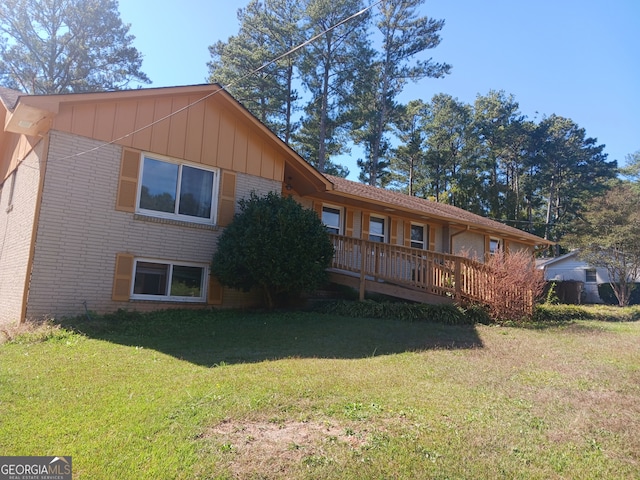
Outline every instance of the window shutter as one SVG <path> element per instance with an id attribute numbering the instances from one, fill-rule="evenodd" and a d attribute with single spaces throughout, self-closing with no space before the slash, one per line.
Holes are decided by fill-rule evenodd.
<path id="1" fill-rule="evenodd" d="M 215 276 L 209 275 L 209 280 L 207 296 L 207 303 L 210 305 L 221 305 L 223 297 L 223 286 Z"/>
<path id="2" fill-rule="evenodd" d="M 116 202 L 116 210 L 128 212 L 134 212 L 137 194 L 137 185 L 140 162 L 140 152 L 132 150 L 123 147 L 121 162 L 120 174 Z"/>
<path id="3" fill-rule="evenodd" d="M 370 218 L 370 214 L 368 213 L 363 212 L 362 217 L 361 238 L 365 240 L 369 240 Z"/>
<path id="4" fill-rule="evenodd" d="M 345 232 L 346 236 L 351 237 L 353 237 L 354 233 L 354 213 L 352 210 L 348 209 L 346 211 L 346 227 Z"/>
<path id="5" fill-rule="evenodd" d="M 411 224 L 410 222 L 405 220 L 404 225 L 404 244 L 407 248 L 411 246 Z"/>
<path id="6" fill-rule="evenodd" d="M 236 175 L 234 172 L 226 171 L 222 171 L 221 175 L 220 196 L 218 215 L 217 224 L 221 226 L 227 226 L 233 219 L 235 213 L 236 199 Z"/>
<path id="7" fill-rule="evenodd" d="M 321 220 L 322 220 L 322 216 L 323 206 L 322 202 L 318 201 L 313 201 L 313 209 Z"/>
<path id="8" fill-rule="evenodd" d="M 428 248 L 431 251 L 435 251 L 436 249 L 435 229 L 431 226 L 433 225 L 428 225 L 427 232 L 429 245 Z"/>
<path id="9" fill-rule="evenodd" d="M 397 245 L 398 239 L 398 234 L 397 236 L 398 228 L 398 221 L 396 218 L 392 218 L 390 222 L 390 244 L 395 245 Z"/>
<path id="10" fill-rule="evenodd" d="M 127 301 L 130 299 L 132 279 L 133 278 L 134 256 L 130 254 L 118 253 L 116 256 L 115 271 L 112 295 L 112 301 Z"/>

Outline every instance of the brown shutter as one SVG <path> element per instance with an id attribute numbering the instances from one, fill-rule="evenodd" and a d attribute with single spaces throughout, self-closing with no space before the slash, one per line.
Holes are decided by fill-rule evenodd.
<path id="1" fill-rule="evenodd" d="M 389 237 L 391 246 L 392 245 L 397 245 L 398 237 L 397 233 L 398 231 L 398 221 L 395 217 L 390 220 L 390 233 Z"/>
<path id="2" fill-rule="evenodd" d="M 221 305 L 223 297 L 223 287 L 219 281 L 214 275 L 209 275 L 209 280 L 207 296 L 207 303 L 210 305 Z"/>
<path id="3" fill-rule="evenodd" d="M 370 219 L 370 215 L 367 211 L 367 213 L 363 212 L 362 215 L 361 238 L 365 240 L 369 240 Z"/>
<path id="4" fill-rule="evenodd" d="M 432 225 L 427 225 L 428 245 L 428 249 L 431 251 L 435 251 L 436 247 L 435 230 Z"/>
<path id="5" fill-rule="evenodd" d="M 353 237 L 354 233 L 354 213 L 351 209 L 346 209 L 346 214 L 345 212 L 346 218 L 346 228 L 345 235 L 349 237 Z"/>
<path id="6" fill-rule="evenodd" d="M 116 203 L 116 210 L 128 212 L 134 212 L 137 194 L 137 185 L 140 163 L 140 151 L 132 150 L 123 147 L 121 162 L 120 175 L 119 179 Z"/>
<path id="7" fill-rule="evenodd" d="M 322 202 L 315 200 L 313 202 L 313 209 L 321 220 L 322 220 L 322 216 L 323 206 Z"/>
<path id="8" fill-rule="evenodd" d="M 131 293 L 131 285 L 133 276 L 134 256 L 130 254 L 122 253 L 118 253 L 116 256 L 114 281 L 113 285 L 112 296 L 112 301 L 128 301 Z"/>
<path id="9" fill-rule="evenodd" d="M 404 244 L 407 248 L 411 246 L 411 224 L 409 221 L 405 221 L 404 224 Z"/>
<path id="10" fill-rule="evenodd" d="M 235 212 L 236 200 L 235 196 L 236 190 L 236 175 L 234 172 L 226 171 L 222 171 L 220 183 L 220 197 L 217 224 L 221 226 L 227 226 L 233 219 Z"/>

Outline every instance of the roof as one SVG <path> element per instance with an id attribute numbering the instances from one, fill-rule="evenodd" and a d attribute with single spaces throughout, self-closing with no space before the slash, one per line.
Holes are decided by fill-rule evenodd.
<path id="1" fill-rule="evenodd" d="M 0 100 L 5 106 L 9 111 L 13 111 L 14 108 L 20 96 L 24 95 L 22 92 L 6 88 L 0 86 Z"/>
<path id="2" fill-rule="evenodd" d="M 537 244 L 546 244 L 550 242 L 530 233 L 506 225 L 494 220 L 489 219 L 454 206 L 429 200 L 348 180 L 343 178 L 330 175 L 325 175 L 333 184 L 336 192 L 373 201 L 377 203 L 421 213 L 422 215 L 437 219 L 445 220 L 450 223 L 457 224 L 464 227 L 471 226 L 480 227 L 501 234 Z"/>
<path id="3" fill-rule="evenodd" d="M 562 261 L 578 254 L 580 250 L 574 250 L 567 253 L 557 257 L 536 259 L 536 268 L 543 269 L 549 266 Z"/>

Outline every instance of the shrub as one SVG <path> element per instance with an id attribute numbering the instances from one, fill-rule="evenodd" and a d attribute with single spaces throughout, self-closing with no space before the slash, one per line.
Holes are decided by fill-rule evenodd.
<path id="1" fill-rule="evenodd" d="M 498 251 L 488 259 L 485 264 L 490 273 L 490 290 L 491 294 L 485 301 L 491 318 L 497 321 L 516 321 L 525 320 L 531 317 L 535 301 L 539 299 L 543 292 L 545 283 L 542 271 L 536 269 L 531 256 L 527 251 L 508 252 Z"/>
<path id="2" fill-rule="evenodd" d="M 616 296 L 612 287 L 608 282 L 603 284 L 598 284 L 598 289 L 599 295 L 602 300 L 605 304 L 614 305 L 620 305 L 617 296 Z M 635 283 L 632 288 L 630 296 L 628 305 L 640 305 L 640 283 Z"/>
<path id="3" fill-rule="evenodd" d="M 452 305 L 434 305 L 413 303 L 391 302 L 377 302 L 369 300 L 361 301 L 353 301 L 339 300 L 323 302 L 315 306 L 314 310 L 318 312 L 355 318 L 378 318 L 395 319 L 405 321 L 422 321 L 452 325 L 471 325 L 477 323 L 491 323 L 485 308 L 476 305 L 465 308 Z"/>
<path id="4" fill-rule="evenodd" d="M 252 193 L 249 199 L 239 200 L 240 211 L 219 238 L 216 252 L 213 257 L 211 266 L 212 272 L 223 285 L 247 291 L 255 287 L 262 288 L 269 308 L 285 302 L 290 298 L 319 287 L 327 278 L 326 270 L 329 266 L 333 255 L 333 247 L 325 228 L 315 212 L 304 208 L 292 198 L 270 193 L 262 198 Z"/>

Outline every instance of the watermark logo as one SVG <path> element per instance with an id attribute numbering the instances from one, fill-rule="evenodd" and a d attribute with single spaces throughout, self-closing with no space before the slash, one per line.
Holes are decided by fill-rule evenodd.
<path id="1" fill-rule="evenodd" d="M 56 456 L 0 456 L 0 480 L 72 480 L 72 456 L 64 456 L 60 457 Z"/>

